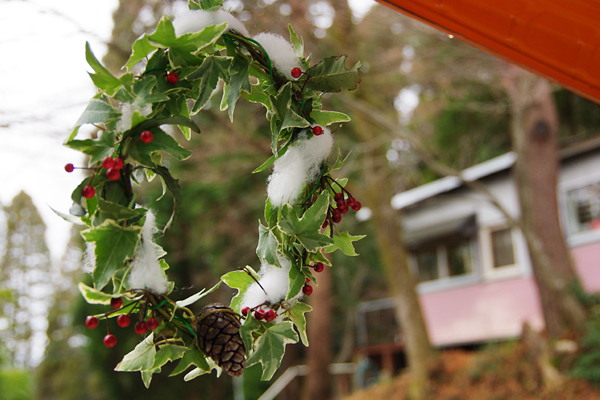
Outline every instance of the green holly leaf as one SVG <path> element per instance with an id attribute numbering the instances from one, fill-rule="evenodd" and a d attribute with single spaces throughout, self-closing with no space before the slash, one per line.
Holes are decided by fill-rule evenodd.
<path id="1" fill-rule="evenodd" d="M 310 126 L 309 122 L 306 119 L 299 115 L 300 110 L 294 110 L 293 107 L 296 104 L 292 102 L 292 83 L 288 82 L 283 86 L 275 96 L 271 96 L 270 100 L 272 108 L 280 122 L 277 125 L 277 134 L 282 130 L 289 128 L 304 128 Z"/>
<path id="2" fill-rule="evenodd" d="M 331 253 L 338 249 L 342 251 L 345 255 L 350 256 L 357 256 L 358 254 L 356 253 L 352 242 L 358 241 L 367 235 L 359 235 L 353 236 L 346 232 L 342 232 L 338 235 L 334 235 L 333 238 L 334 244 L 324 249 L 325 253 Z"/>
<path id="3" fill-rule="evenodd" d="M 202 10 L 213 11 L 223 7 L 223 0 L 188 0 L 188 5 L 191 10 L 204 9 Z"/>
<path id="4" fill-rule="evenodd" d="M 86 302 L 90 304 L 94 304 L 109 305 L 111 300 L 114 297 L 110 295 L 99 290 L 97 290 L 86 285 L 81 281 L 78 286 L 80 292 L 86 301 Z"/>
<path id="5" fill-rule="evenodd" d="M 251 315 L 248 315 L 246 319 L 240 329 L 240 335 L 242 338 L 248 356 L 252 355 L 254 348 L 254 333 L 260 330 L 262 325 Z"/>
<path id="6" fill-rule="evenodd" d="M 157 25 L 155 31 L 151 34 L 147 36 L 148 43 L 159 48 L 168 48 L 176 43 L 177 39 L 174 28 L 171 20 L 167 16 L 163 16 Z"/>
<path id="7" fill-rule="evenodd" d="M 341 56 L 326 58 L 306 71 L 305 77 L 298 81 L 299 86 L 306 84 L 305 88 L 321 92 L 338 92 L 343 89 L 354 90 L 360 82 L 359 69 L 362 65 L 358 61 L 350 70 L 345 67 L 346 54 Z"/>
<path id="8" fill-rule="evenodd" d="M 184 372 L 191 366 L 194 365 L 199 369 L 208 372 L 210 371 L 210 368 L 206 358 L 202 351 L 195 349 L 187 350 L 176 367 L 173 371 L 169 376 L 174 376 Z"/>
<path id="9" fill-rule="evenodd" d="M 195 122 L 190 119 L 188 113 L 188 117 L 184 116 L 176 116 L 164 118 L 154 118 L 147 120 L 131 129 L 130 134 L 133 135 L 139 134 L 145 130 L 151 130 L 162 125 L 172 125 L 185 126 L 196 132 L 200 133 L 200 129 Z"/>
<path id="10" fill-rule="evenodd" d="M 242 91 L 250 93 L 252 89 L 249 80 L 249 67 L 251 63 L 251 58 L 237 54 L 233 59 L 230 69 L 230 79 L 229 90 L 227 94 L 228 112 L 229 117 L 232 123 L 233 121 L 233 116 L 236 103 L 239 98 Z"/>
<path id="11" fill-rule="evenodd" d="M 301 340 L 304 345 L 308 347 L 309 344 L 306 332 L 306 319 L 304 314 L 308 312 L 312 311 L 312 307 L 309 305 L 301 302 L 297 302 L 288 312 L 293 323 L 298 331 L 300 335 Z"/>
<path id="12" fill-rule="evenodd" d="M 184 376 L 184 381 L 189 381 L 198 377 L 205 374 L 210 373 L 213 369 L 217 371 L 216 376 L 217 378 L 221 376 L 222 370 L 211 358 L 206 358 L 206 361 L 208 365 L 208 370 L 205 370 L 201 368 L 196 368 Z"/>
<path id="13" fill-rule="evenodd" d="M 99 213 L 103 214 L 99 217 L 104 220 L 107 219 L 111 219 L 117 221 L 121 221 L 128 220 L 134 218 L 139 218 L 143 217 L 146 213 L 148 209 L 140 208 L 132 209 L 110 201 L 105 200 L 100 197 L 97 204 Z"/>
<path id="14" fill-rule="evenodd" d="M 90 157 L 89 164 L 93 165 L 99 162 L 107 156 L 111 156 L 115 150 L 115 133 L 113 132 L 102 131 L 98 139 L 74 140 L 65 143 L 66 146 L 82 152 Z"/>
<path id="15" fill-rule="evenodd" d="M 82 231 L 81 233 L 86 241 L 96 243 L 95 250 L 96 266 L 93 272 L 94 287 L 100 291 L 110 280 L 113 274 L 119 269 L 123 267 L 126 260 L 132 258 L 140 238 L 141 230 L 141 226 L 133 226 L 123 227 L 111 220 L 106 220 L 99 226 Z"/>
<path id="16" fill-rule="evenodd" d="M 137 345 L 131 352 L 124 356 L 121 362 L 119 362 L 115 368 L 115 371 L 148 371 L 153 365 L 155 361 L 156 352 L 154 344 L 154 337 L 152 332 L 148 337 Z"/>
<path id="17" fill-rule="evenodd" d="M 306 277 L 296 265 L 293 265 L 290 269 L 288 276 L 289 276 L 289 285 L 288 292 L 286 296 L 286 300 L 289 300 L 297 296 L 300 292 L 305 284 Z"/>
<path id="18" fill-rule="evenodd" d="M 279 267 L 281 267 L 278 257 L 277 250 L 279 244 L 273 232 L 266 227 L 262 225 L 259 220 L 259 236 L 258 245 L 256 251 L 257 255 L 261 261 L 263 260 L 272 265 Z"/>
<path id="19" fill-rule="evenodd" d="M 253 278 L 245 271 L 232 271 L 220 277 L 222 281 L 231 288 L 238 290 L 237 294 L 233 297 L 230 304 L 230 308 L 239 313 L 241 310 L 240 304 L 243 297 L 247 289 L 255 282 Z M 257 273 L 250 267 L 248 266 L 245 268 L 255 275 Z"/>
<path id="20" fill-rule="evenodd" d="M 156 84 L 157 80 L 155 76 L 148 76 L 138 80 L 133 87 L 133 92 L 135 96 L 133 104 L 140 108 L 157 103 L 170 100 L 170 97 L 165 94 L 161 93 L 152 93 L 152 90 Z"/>
<path id="21" fill-rule="evenodd" d="M 255 103 L 259 103 L 265 106 L 267 110 L 271 110 L 271 106 L 270 99 L 269 95 L 263 90 L 262 85 L 258 84 L 259 85 L 251 85 L 251 89 L 250 93 L 242 92 L 241 95 L 248 101 Z"/>
<path id="22" fill-rule="evenodd" d="M 219 78 L 223 79 L 227 83 L 229 83 L 229 70 L 232 60 L 230 57 L 216 56 L 209 56 L 204 60 L 202 64 L 198 69 L 187 76 L 189 81 L 200 79 L 199 94 L 192 110 L 192 114 L 195 114 L 201 110 L 208 102 L 218 84 Z"/>
<path id="23" fill-rule="evenodd" d="M 124 66 L 126 68 L 129 70 L 138 63 L 144 59 L 150 54 L 154 51 L 158 49 L 158 47 L 151 44 L 146 33 L 144 35 L 135 41 L 132 47 L 132 53 Z"/>
<path id="24" fill-rule="evenodd" d="M 168 344 L 160 347 L 160 348 L 156 353 L 154 359 L 154 363 L 149 370 L 157 369 L 163 366 L 167 363 L 177 360 L 183 357 L 185 352 L 186 353 L 189 349 L 186 347 Z"/>
<path id="25" fill-rule="evenodd" d="M 151 154 L 156 151 L 161 151 L 170 154 L 180 160 L 185 160 L 191 156 L 192 152 L 180 146 L 174 138 L 160 129 L 156 128 L 150 129 L 153 134 L 153 140 L 149 143 L 145 143 L 141 141 L 137 141 L 131 148 L 128 155 L 142 165 L 149 167 L 155 167 L 156 165 L 152 159 Z"/>
<path id="26" fill-rule="evenodd" d="M 328 126 L 334 123 L 347 122 L 351 121 L 350 117 L 344 113 L 332 111 L 317 110 L 313 110 L 310 115 L 315 122 L 317 124 L 321 126 Z"/>
<path id="27" fill-rule="evenodd" d="M 220 286 L 221 282 L 220 280 L 217 284 L 215 284 L 212 288 L 207 291 L 203 289 L 199 292 L 183 300 L 177 301 L 176 303 L 176 307 L 186 307 L 200 300 L 200 299 L 213 292 Z"/>
<path id="28" fill-rule="evenodd" d="M 303 58 L 304 56 L 304 45 L 303 40 L 298 37 L 293 28 L 291 24 L 288 24 L 288 28 L 290 35 L 290 40 L 294 49 L 295 53 L 298 58 Z"/>
<path id="29" fill-rule="evenodd" d="M 319 231 L 324 221 L 329 203 L 329 195 L 324 192 L 317 200 L 304 214 L 300 219 L 297 215 L 296 212 L 289 204 L 285 204 L 282 208 L 281 213 L 281 217 L 278 223 L 280 230 L 288 235 L 296 237 L 301 244 L 310 252 L 315 252 L 319 249 L 334 243 L 332 239 L 327 236 L 320 233 Z"/>
<path id="30" fill-rule="evenodd" d="M 86 42 L 86 60 L 95 72 L 89 74 L 96 87 L 100 89 L 111 96 L 115 94 L 118 89 L 122 86 L 122 82 L 108 71 L 96 58 L 90 48 L 89 42 Z"/>
<path id="31" fill-rule="evenodd" d="M 170 218 L 163 230 L 163 234 L 169 229 L 172 223 L 178 214 L 179 208 L 181 205 L 181 198 L 180 187 L 177 180 L 172 177 L 168 169 L 162 166 L 157 166 L 151 169 L 153 172 L 160 176 L 162 180 L 172 194 L 173 196 L 173 210 Z"/>
<path id="32" fill-rule="evenodd" d="M 260 380 L 270 380 L 273 376 L 279 367 L 284 354 L 286 344 L 295 343 L 298 341 L 298 335 L 294 329 L 292 322 L 285 321 L 267 328 L 264 333 L 260 336 L 256 342 L 256 349 L 252 355 L 247 361 L 246 366 L 250 366 L 259 363 L 262 365 L 263 372 Z"/>
<path id="33" fill-rule="evenodd" d="M 76 122 L 76 127 L 88 123 L 105 123 L 117 119 L 121 116 L 121 112 L 112 106 L 109 101 L 104 95 L 91 99 L 83 113 Z"/>

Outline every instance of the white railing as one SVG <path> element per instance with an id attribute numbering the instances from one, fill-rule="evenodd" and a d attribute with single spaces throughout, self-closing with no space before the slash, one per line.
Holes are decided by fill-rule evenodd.
<path id="1" fill-rule="evenodd" d="M 305 376 L 308 374 L 309 370 L 308 366 L 304 365 L 289 367 L 261 396 L 258 400 L 272 400 L 295 378 L 299 376 Z M 356 365 L 353 363 L 336 363 L 329 365 L 328 370 L 331 375 L 350 374 L 354 373 Z"/>

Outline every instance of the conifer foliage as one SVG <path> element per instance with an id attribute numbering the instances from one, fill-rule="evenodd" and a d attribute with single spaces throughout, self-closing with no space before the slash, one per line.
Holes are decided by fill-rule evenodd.
<path id="1" fill-rule="evenodd" d="M 300 300 L 312 292 L 312 282 L 325 265 L 332 266 L 323 253 L 339 250 L 348 255 L 356 255 L 353 242 L 361 238 L 337 229 L 343 214 L 360 209 L 360 203 L 344 188 L 346 179 L 334 179 L 330 174 L 344 163 L 338 150 L 336 162 L 328 163 L 337 127 L 351 118 L 340 112 L 322 110 L 322 94 L 357 88 L 359 62 L 348 70 L 344 56 L 327 58 L 313 65 L 304 55 L 303 42 L 289 26 L 290 40 L 266 32 L 252 38 L 241 22 L 220 8 L 223 0 L 189 0 L 189 13 L 174 21 L 164 16 L 153 33 L 143 35 L 133 45 L 124 76 L 114 77 L 96 58 L 88 44 L 86 54 L 98 92 L 83 113 L 65 144 L 88 155 L 90 173 L 72 193 L 71 215 L 60 214 L 64 218 L 87 226 L 81 233 L 88 244 L 88 265 L 92 271 L 93 287 L 80 283 L 79 288 L 88 303 L 105 305 L 107 312 L 90 317 L 89 329 L 108 329 L 103 343 L 112 348 L 118 339 L 118 329 L 133 329 L 145 338 L 115 367 L 119 371 L 140 371 L 146 387 L 167 362 L 177 362 L 173 376 L 187 371 L 185 381 L 221 368 L 233 375 L 241 375 L 244 366 L 262 365 L 262 379 L 269 380 L 279 367 L 286 345 L 300 340 L 307 346 L 305 314 L 311 308 Z M 186 139 L 201 131 L 191 117 L 204 109 L 223 87 L 220 107 L 233 121 L 235 106 L 240 97 L 264 105 L 271 130 L 271 157 L 253 172 L 258 173 L 273 165 L 274 171 L 269 181 L 263 222 L 259 222 L 257 254 L 261 268 L 256 273 L 249 265 L 226 274 L 212 287 L 180 301 L 170 299 L 174 283 L 168 280 L 164 250 L 153 240 L 157 231 L 154 213 L 139 204 L 134 187 L 143 181 L 158 178 L 174 200 L 172 214 L 163 234 L 173 222 L 182 204 L 178 182 L 162 159 L 165 154 L 183 161 L 192 154 L 163 129 L 165 125 L 177 126 Z M 222 283 L 239 290 L 229 306 L 220 306 L 197 317 L 188 307 L 216 289 Z M 93 124 L 101 130 L 96 139 L 78 139 L 78 130 L 83 124 Z M 70 164 L 67 173 L 78 167 Z"/>

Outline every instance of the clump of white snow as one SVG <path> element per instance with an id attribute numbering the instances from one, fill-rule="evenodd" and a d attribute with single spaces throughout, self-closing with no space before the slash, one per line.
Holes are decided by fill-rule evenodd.
<path id="1" fill-rule="evenodd" d="M 167 292 L 168 288 L 168 281 L 166 276 L 159 263 L 156 247 L 153 240 L 153 235 L 157 230 L 155 226 L 155 216 L 150 210 L 146 214 L 146 220 L 142 229 L 141 241 L 136 251 L 131 267 L 131 271 L 129 277 L 129 283 L 132 289 L 147 289 L 157 294 L 163 294 Z"/>
<path id="2" fill-rule="evenodd" d="M 83 271 L 86 273 L 91 273 L 94 271 L 96 263 L 95 262 L 95 254 L 96 242 L 87 242 L 85 251 L 83 255 Z"/>
<path id="3" fill-rule="evenodd" d="M 174 29 L 177 36 L 187 33 L 199 32 L 208 26 L 221 24 L 227 21 L 228 25 L 228 30 L 233 30 L 246 37 L 250 36 L 248 31 L 242 22 L 234 16 L 223 9 L 215 11 L 197 10 L 186 10 L 183 12 L 175 15 L 173 22 Z"/>
<path id="4" fill-rule="evenodd" d="M 300 68 L 304 73 L 304 69 L 293 48 L 292 44 L 281 36 L 276 34 L 263 32 L 254 37 L 254 39 L 261 44 L 268 55 L 274 67 L 281 73 L 289 79 L 294 79 L 291 74 L 292 68 Z"/>
<path id="5" fill-rule="evenodd" d="M 313 135 L 310 130 L 303 131 L 298 142 L 290 146 L 285 154 L 275 161 L 273 172 L 268 179 L 267 193 L 271 203 L 275 207 L 279 207 L 286 203 L 291 203 L 295 202 L 306 184 L 314 182 L 319 176 L 322 164 L 327 158 L 330 153 L 333 146 L 333 137 L 329 128 L 323 128 L 323 133 L 318 136 Z"/>
<path id="6" fill-rule="evenodd" d="M 129 103 L 123 103 L 120 108 L 122 114 L 119 118 L 117 123 L 116 130 L 121 133 L 131 129 L 132 125 L 132 119 L 133 115 L 136 111 L 140 112 L 142 116 L 146 117 L 152 112 L 152 108 L 150 104 L 147 105 L 141 108 L 135 104 Z"/>
<path id="7" fill-rule="evenodd" d="M 291 262 L 287 257 L 278 256 L 281 267 L 282 268 L 263 262 L 258 273 L 259 277 L 259 282 L 263 289 L 255 282 L 248 288 L 241 302 L 241 308 L 248 307 L 253 308 L 267 301 L 272 304 L 276 303 L 284 299 L 287 294 L 289 287 L 289 273 L 291 266 Z"/>

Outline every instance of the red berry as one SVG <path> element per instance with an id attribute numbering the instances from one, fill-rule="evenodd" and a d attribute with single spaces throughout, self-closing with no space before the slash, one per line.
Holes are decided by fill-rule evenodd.
<path id="1" fill-rule="evenodd" d="M 353 210 L 355 211 L 359 211 L 361 208 L 361 203 L 357 201 L 352 207 Z"/>
<path id="2" fill-rule="evenodd" d="M 82 191 L 83 197 L 89 199 L 95 196 L 96 191 L 95 190 L 93 187 L 88 185 L 89 186 L 85 186 Z"/>
<path id="3" fill-rule="evenodd" d="M 114 168 L 109 168 L 111 169 L 108 169 L 106 174 L 109 179 L 113 181 L 118 180 L 120 176 L 120 171 Z"/>
<path id="4" fill-rule="evenodd" d="M 341 218 L 341 213 L 338 215 L 332 216 L 332 221 L 333 223 L 337 223 L 341 222 L 342 216 Z"/>
<path id="5" fill-rule="evenodd" d="M 326 218 L 322 225 L 322 229 L 325 229 L 328 225 L 328 221 Z"/>
<path id="6" fill-rule="evenodd" d="M 67 163 L 69 164 L 66 164 L 64 168 L 66 172 L 70 173 L 71 172 L 74 170 L 74 165 L 71 163 Z"/>
<path id="7" fill-rule="evenodd" d="M 276 317 L 277 315 L 275 311 L 271 309 L 270 309 L 265 313 L 265 317 L 264 317 L 267 322 L 269 322 L 273 321 Z"/>
<path id="8" fill-rule="evenodd" d="M 102 167 L 106 169 L 109 169 L 113 167 L 115 162 L 113 158 L 107 156 L 107 157 L 104 158 L 102 162 Z"/>
<path id="9" fill-rule="evenodd" d="M 349 197 L 346 202 L 347 206 L 349 207 L 353 207 L 356 203 L 356 202 L 355 198 L 351 197 Z"/>
<path id="10" fill-rule="evenodd" d="M 120 170 L 123 166 L 123 160 L 120 158 L 113 158 L 114 162 L 113 169 Z"/>
<path id="11" fill-rule="evenodd" d="M 341 209 L 345 207 L 347 207 L 346 202 L 342 199 L 338 200 L 337 200 L 336 204 L 339 209 Z"/>
<path id="12" fill-rule="evenodd" d="M 130 317 L 124 314 L 121 314 L 117 319 L 117 323 L 119 326 L 124 328 L 130 325 Z"/>
<path id="13" fill-rule="evenodd" d="M 266 314 L 265 311 L 261 309 L 257 309 L 254 313 L 254 317 L 258 320 L 260 320 L 264 319 Z"/>
<path id="14" fill-rule="evenodd" d="M 296 79 L 300 77 L 302 74 L 302 70 L 300 68 L 296 67 L 291 70 L 291 76 Z"/>
<path id="15" fill-rule="evenodd" d="M 324 264 L 321 262 L 317 262 L 317 263 L 314 268 L 315 272 L 319 273 L 323 271 L 324 269 Z"/>
<path id="16" fill-rule="evenodd" d="M 340 218 L 341 218 L 341 214 L 342 214 L 341 210 L 337 209 L 333 209 L 331 213 L 332 215 L 332 219 L 335 223 L 335 219 Z"/>
<path id="17" fill-rule="evenodd" d="M 337 202 L 341 200 L 343 200 L 343 193 L 339 192 L 341 193 L 336 193 L 334 196 L 334 200 Z"/>
<path id="18" fill-rule="evenodd" d="M 117 342 L 117 337 L 111 334 L 107 334 L 104 338 L 103 340 L 106 347 L 111 348 L 115 346 Z"/>
<path id="19" fill-rule="evenodd" d="M 310 282 L 310 278 L 307 277 L 305 280 L 305 284 L 311 283 Z"/>
<path id="20" fill-rule="evenodd" d="M 313 292 L 313 287 L 309 285 L 305 285 L 302 289 L 303 294 L 307 296 L 310 296 Z"/>
<path id="21" fill-rule="evenodd" d="M 250 308 L 248 307 L 243 307 L 241 311 L 242 315 L 247 316 L 250 310 Z"/>
<path id="22" fill-rule="evenodd" d="M 319 126 L 316 126 L 312 128 L 312 130 L 314 135 L 318 136 L 322 134 L 323 134 L 323 128 Z"/>
<path id="23" fill-rule="evenodd" d="M 154 330 L 158 327 L 159 323 L 157 319 L 155 318 L 151 318 L 146 321 L 146 325 L 148 329 L 153 330 Z"/>
<path id="24" fill-rule="evenodd" d="M 88 316 L 86 319 L 85 323 L 87 328 L 91 329 L 95 329 L 98 326 L 99 322 L 97 318 L 93 316 Z"/>
<path id="25" fill-rule="evenodd" d="M 150 143 L 153 139 L 153 135 L 151 131 L 147 130 L 146 130 L 142 132 L 140 138 L 142 142 L 146 143 Z"/>
<path id="26" fill-rule="evenodd" d="M 179 80 L 179 76 L 174 72 L 169 72 L 168 74 L 167 72 L 166 78 L 167 82 L 172 85 L 176 84 Z"/>
<path id="27" fill-rule="evenodd" d="M 137 322 L 134 328 L 136 333 L 140 335 L 144 335 L 147 332 L 148 328 L 145 322 Z"/>
<path id="28" fill-rule="evenodd" d="M 116 309 L 121 308 L 122 304 L 122 300 L 119 296 L 119 298 L 111 298 L 110 304 L 111 306 L 112 307 Z"/>
<path id="29" fill-rule="evenodd" d="M 349 210 L 347 205 L 344 202 L 342 207 L 339 207 L 339 209 L 342 214 L 346 214 Z"/>

